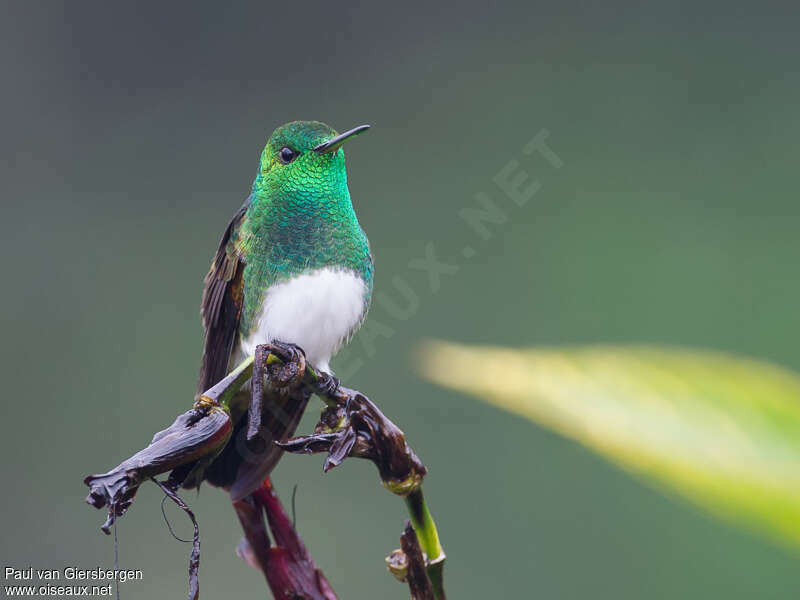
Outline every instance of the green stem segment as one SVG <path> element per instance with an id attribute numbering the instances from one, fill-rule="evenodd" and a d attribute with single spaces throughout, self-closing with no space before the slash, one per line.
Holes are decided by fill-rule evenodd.
<path id="1" fill-rule="evenodd" d="M 254 359 L 254 355 L 250 355 L 235 367 L 228 375 L 202 394 L 198 400 L 202 402 L 204 398 L 229 409 L 231 400 L 252 375 Z"/>
<path id="2" fill-rule="evenodd" d="M 436 525 L 425 501 L 421 485 L 404 497 L 408 508 L 412 524 L 419 540 L 420 547 L 427 556 L 428 562 L 427 570 L 432 586 L 435 598 L 439 600 L 445 600 L 443 581 L 443 569 L 446 556 L 440 542 Z"/>

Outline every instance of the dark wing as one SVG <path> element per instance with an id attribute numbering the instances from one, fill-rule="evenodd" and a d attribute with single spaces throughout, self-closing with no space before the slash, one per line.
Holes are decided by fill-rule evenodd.
<path id="1" fill-rule="evenodd" d="M 205 280 L 201 310 L 205 332 L 205 339 L 202 362 L 198 386 L 198 393 L 202 393 L 214 385 L 227 374 L 229 360 L 238 332 L 244 295 L 242 275 L 245 264 L 243 259 L 237 251 L 233 242 L 244 218 L 249 203 L 247 201 L 232 218 L 223 235 L 216 254 Z"/>

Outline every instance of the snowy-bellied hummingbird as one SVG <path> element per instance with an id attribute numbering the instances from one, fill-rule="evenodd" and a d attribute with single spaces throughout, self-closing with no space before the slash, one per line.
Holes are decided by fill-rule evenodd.
<path id="1" fill-rule="evenodd" d="M 305 353 L 307 362 L 319 370 L 330 373 L 330 359 L 361 325 L 369 308 L 373 282 L 373 263 L 368 240 L 357 219 L 348 190 L 343 143 L 370 128 L 366 124 L 340 134 L 327 125 L 313 121 L 293 121 L 274 130 L 261 154 L 258 170 L 249 195 L 226 228 L 206 279 L 201 303 L 205 340 L 198 390 L 200 394 L 221 380 L 241 359 L 253 353 L 257 345 L 278 341 L 298 345 Z M 225 452 L 210 465 L 205 476 L 211 483 L 231 489 L 233 498 L 245 496 L 268 474 L 280 456 L 280 449 L 273 445 L 261 457 L 241 457 L 249 451 L 233 440 Z M 264 419 L 267 433 L 277 441 L 293 434 L 305 405 L 299 406 L 272 406 L 273 415 Z M 246 421 L 247 394 L 242 392 L 239 406 L 230 406 L 233 420 Z M 239 422 L 236 432 L 241 433 L 244 426 Z M 276 396 L 272 404 L 283 401 Z"/>

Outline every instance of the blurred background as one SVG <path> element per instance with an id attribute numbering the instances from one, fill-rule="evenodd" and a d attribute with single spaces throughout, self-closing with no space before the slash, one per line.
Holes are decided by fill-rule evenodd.
<path id="1" fill-rule="evenodd" d="M 401 319 L 376 302 L 369 320 L 371 336 L 361 335 L 335 366 L 401 426 L 431 472 L 424 487 L 448 554 L 446 581 L 451 598 L 798 598 L 797 552 L 716 520 L 681 500 L 652 490 L 576 444 L 471 398 L 421 382 L 412 365 L 416 346 L 424 338 L 518 346 L 599 341 L 674 344 L 746 354 L 798 369 L 797 315 L 800 206 L 795 193 L 800 90 L 795 9 L 750 8 L 744 2 L 543 2 L 427 4 L 64 2 L 4 2 L 0 60 L 3 72 L 1 160 L 3 437 L 0 555 L 4 566 L 48 568 L 113 566 L 113 541 L 98 530 L 104 515 L 84 505 L 84 475 L 107 470 L 143 446 L 192 401 L 202 344 L 199 305 L 203 277 L 225 224 L 247 195 L 264 141 L 276 126 L 293 119 L 320 119 L 340 130 L 370 122 L 373 130 L 347 146 L 350 191 L 376 257 L 376 290 L 403 304 L 392 278 L 403 277 L 418 300 Z M 291 457 L 281 461 L 274 478 L 285 499 L 297 483 L 296 519 L 311 552 L 341 598 L 408 597 L 384 570 L 383 557 L 396 547 L 405 515 L 403 504 L 382 489 L 372 466 L 355 460 L 324 476 L 321 457 Z M 185 594 L 189 547 L 172 539 L 159 513 L 160 494 L 149 484 L 119 524 L 119 566 L 144 570 L 144 580 L 122 585 L 123 598 L 179 598 Z M 234 555 L 241 531 L 225 493 L 207 486 L 184 496 L 198 515 L 202 542 L 200 579 L 203 598 L 266 597 L 264 578 Z M 512 160 L 542 186 L 530 202 L 518 208 L 501 194 L 492 178 Z M 483 240 L 458 215 L 482 191 L 504 207 L 506 218 Z M 435 286 L 413 261 L 426 258 L 426 246 L 452 267 Z M 542 129 L 563 167 L 521 149 Z M 182 514 L 167 506 L 174 525 L 185 538 L 192 530 Z M 300 427 L 309 431 L 319 413 L 316 403 Z"/>

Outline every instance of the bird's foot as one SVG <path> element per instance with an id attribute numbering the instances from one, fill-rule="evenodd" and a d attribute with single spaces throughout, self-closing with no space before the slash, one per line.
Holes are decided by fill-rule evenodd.
<path id="1" fill-rule="evenodd" d="M 304 351 L 298 345 L 276 341 L 256 347 L 256 357 L 257 361 L 261 360 L 268 379 L 274 387 L 283 388 L 297 385 L 303 380 L 306 369 L 306 359 Z"/>
<path id="2" fill-rule="evenodd" d="M 314 392 L 325 398 L 336 398 L 341 389 L 340 382 L 338 378 L 328 373 L 321 371 L 317 371 L 317 376 L 314 385 Z"/>

